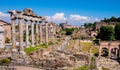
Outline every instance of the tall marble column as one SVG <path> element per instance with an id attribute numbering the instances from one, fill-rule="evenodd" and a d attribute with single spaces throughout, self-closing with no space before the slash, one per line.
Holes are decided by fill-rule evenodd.
<path id="1" fill-rule="evenodd" d="M 45 20 L 45 43 L 48 44 L 48 21 Z"/>
<path id="2" fill-rule="evenodd" d="M 22 17 L 20 17 L 18 18 L 19 30 L 19 41 L 20 47 L 20 51 L 24 51 L 23 42 L 23 28 Z"/>
<path id="3" fill-rule="evenodd" d="M 12 51 L 17 51 L 16 46 L 16 38 L 15 25 L 15 20 L 17 19 L 13 18 L 11 19 L 12 21 Z"/>
<path id="4" fill-rule="evenodd" d="M 25 20 L 26 24 L 26 46 L 28 49 L 29 45 L 29 34 L 28 23 L 29 23 L 28 20 Z"/>
<path id="5" fill-rule="evenodd" d="M 31 45 L 34 46 L 35 46 L 34 43 L 34 22 L 35 21 L 31 20 L 31 34 L 32 38 Z"/>
<path id="6" fill-rule="evenodd" d="M 42 21 L 39 21 L 40 25 L 39 23 L 40 27 L 39 28 L 40 32 L 39 30 L 40 35 L 39 33 L 40 37 L 40 44 L 42 44 Z"/>
<path id="7" fill-rule="evenodd" d="M 38 45 L 38 39 L 39 41 L 38 37 L 39 39 L 38 35 L 39 37 L 38 32 L 38 21 L 35 21 L 36 25 L 36 45 Z"/>

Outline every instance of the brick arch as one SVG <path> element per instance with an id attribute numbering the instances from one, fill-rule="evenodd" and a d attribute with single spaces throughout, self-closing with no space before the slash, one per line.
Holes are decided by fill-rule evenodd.
<path id="1" fill-rule="evenodd" d="M 116 51 L 116 55 L 118 55 L 119 53 L 119 57 L 120 57 L 120 42 L 116 41 L 102 41 L 101 43 L 100 41 L 99 50 L 99 56 L 101 56 L 101 53 L 103 48 L 107 48 L 108 50 L 108 57 L 111 58 L 111 50 L 115 48 L 118 49 Z M 118 52 L 118 51 L 119 51 L 119 52 Z"/>

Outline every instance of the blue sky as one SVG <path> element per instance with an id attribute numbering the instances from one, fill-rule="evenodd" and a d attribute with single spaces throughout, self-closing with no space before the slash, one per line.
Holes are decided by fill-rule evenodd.
<path id="1" fill-rule="evenodd" d="M 86 22 L 92 22 L 97 21 L 104 18 L 105 17 L 109 17 L 114 16 L 119 17 L 120 15 L 120 0 L 1 0 L 0 5 L 0 13 L 4 14 L 4 17 L 0 15 L 0 19 L 2 19 L 7 21 L 10 19 L 7 19 L 5 15 L 9 15 L 7 13 L 8 10 L 21 10 L 21 11 L 25 8 L 32 8 L 34 12 L 38 15 L 46 16 L 51 21 L 55 21 L 53 22 L 59 23 L 67 21 L 71 24 L 76 25 L 80 25 Z"/>

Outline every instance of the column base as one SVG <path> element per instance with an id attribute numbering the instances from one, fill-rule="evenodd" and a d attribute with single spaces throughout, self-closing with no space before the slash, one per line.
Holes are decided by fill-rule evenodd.
<path id="1" fill-rule="evenodd" d="M 29 48 L 29 46 L 27 46 L 24 48 Z"/>
<path id="2" fill-rule="evenodd" d="M 32 45 L 30 46 L 35 47 L 35 45 Z"/>
<path id="3" fill-rule="evenodd" d="M 43 44 L 41 41 L 40 44 Z"/>
<path id="4" fill-rule="evenodd" d="M 17 52 L 17 49 L 12 49 L 12 52 Z"/>
<path id="5" fill-rule="evenodd" d="M 26 55 L 27 54 L 23 51 L 20 51 L 20 54 Z"/>

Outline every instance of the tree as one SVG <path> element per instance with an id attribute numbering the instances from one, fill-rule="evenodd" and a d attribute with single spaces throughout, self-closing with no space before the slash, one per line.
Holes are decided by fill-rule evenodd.
<path id="1" fill-rule="evenodd" d="M 64 29 L 66 33 L 66 35 L 70 35 L 74 33 L 72 32 L 76 29 L 72 28 L 67 28 L 65 29 Z"/>
<path id="2" fill-rule="evenodd" d="M 117 18 L 113 16 L 110 18 L 110 21 L 114 21 L 113 22 L 117 21 Z"/>
<path id="3" fill-rule="evenodd" d="M 116 23 L 115 30 L 115 38 L 118 40 L 120 40 L 120 23 L 118 23 L 117 25 Z"/>
<path id="4" fill-rule="evenodd" d="M 95 26 L 95 24 L 91 23 L 85 23 L 84 26 L 86 28 L 94 28 Z"/>
<path id="5" fill-rule="evenodd" d="M 114 32 L 115 34 L 113 27 L 111 26 L 103 26 L 100 28 L 100 32 L 98 34 L 97 38 L 100 38 L 102 40 L 114 40 Z"/>

